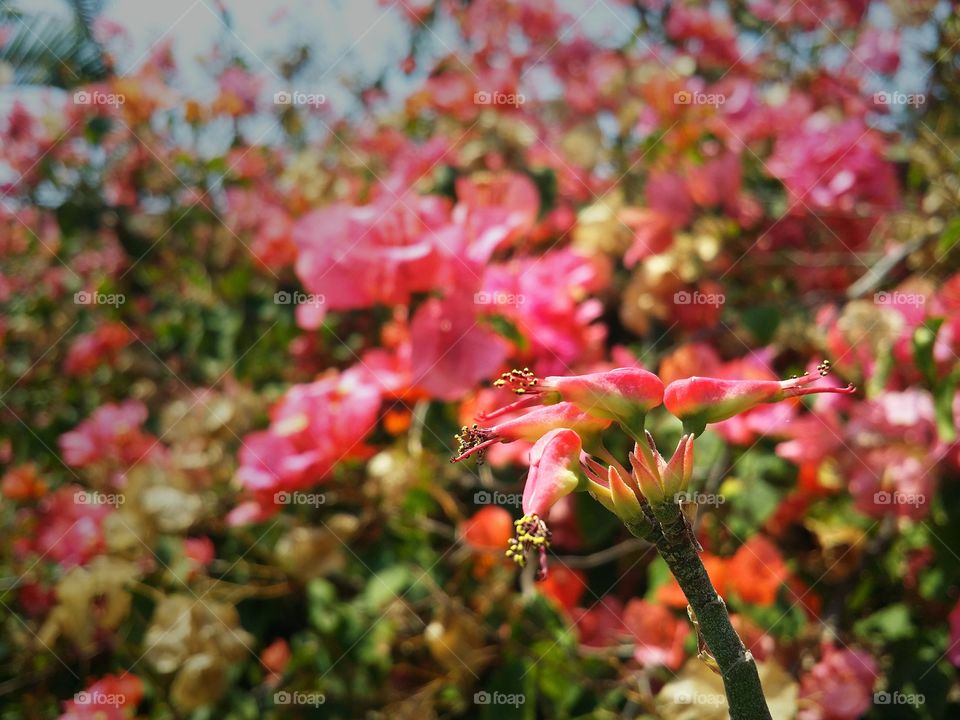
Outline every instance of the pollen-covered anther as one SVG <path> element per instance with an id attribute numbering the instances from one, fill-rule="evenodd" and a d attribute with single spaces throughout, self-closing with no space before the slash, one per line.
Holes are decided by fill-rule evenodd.
<path id="1" fill-rule="evenodd" d="M 450 462 L 456 462 L 471 454 L 477 454 L 478 461 L 482 462 L 483 455 L 485 448 L 496 441 L 496 436 L 491 432 L 475 424 L 471 426 L 463 426 L 458 434 L 455 435 L 455 439 L 458 443 L 457 454 Z"/>
<path id="2" fill-rule="evenodd" d="M 532 390 L 535 390 L 539 382 L 539 378 L 528 368 L 516 369 L 503 373 L 498 380 L 494 381 L 493 385 L 496 387 L 505 387 L 509 386 L 514 393 L 518 395 L 522 395 Z"/>
<path id="3" fill-rule="evenodd" d="M 550 544 L 551 533 L 544 522 L 536 514 L 524 515 L 524 516 L 515 522 L 515 536 L 508 541 L 506 556 L 522 568 L 526 566 L 528 550 L 536 550 L 539 557 L 539 566 L 536 579 L 543 579 L 547 573 L 546 552 Z"/>
<path id="4" fill-rule="evenodd" d="M 817 369 L 821 377 L 824 377 L 829 374 L 831 367 L 830 361 L 825 359 L 819 364 Z"/>

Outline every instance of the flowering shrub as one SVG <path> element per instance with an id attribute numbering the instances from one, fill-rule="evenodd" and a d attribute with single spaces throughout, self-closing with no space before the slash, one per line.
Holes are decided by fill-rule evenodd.
<path id="1" fill-rule="evenodd" d="M 134 31 L 91 2 L 60 16 L 14 1 L 0 11 L 0 516 L 0 718 L 451 717 L 662 718 L 937 719 L 957 714 L 960 658 L 960 228 L 957 3 L 889 0 L 724 3 L 504 0 L 319 3 L 324 26 L 339 12 L 372 33 L 347 33 L 363 53 L 324 58 L 319 42 L 262 53 L 241 19 L 251 8 L 226 0 L 189 9 L 219 29 L 209 48 L 189 47 L 177 26 L 138 53 Z M 280 9 L 256 29 L 278 39 L 285 21 L 301 39 L 311 13 Z M 382 21 L 401 42 L 381 43 L 373 28 Z"/>

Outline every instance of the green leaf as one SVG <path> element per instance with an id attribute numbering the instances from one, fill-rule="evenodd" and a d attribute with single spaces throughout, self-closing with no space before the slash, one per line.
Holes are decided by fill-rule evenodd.
<path id="1" fill-rule="evenodd" d="M 954 401 L 960 377 L 960 371 L 955 371 L 934 390 L 934 406 L 937 431 L 939 439 L 945 443 L 953 443 L 957 437 L 957 430 L 954 422 L 953 411 Z"/>
<path id="2" fill-rule="evenodd" d="M 931 318 L 915 330 L 912 340 L 914 359 L 918 368 L 924 375 L 929 387 L 935 387 L 937 383 L 936 368 L 933 356 L 933 351 L 938 331 L 943 322 L 943 318 Z"/>
<path id="3" fill-rule="evenodd" d="M 915 631 L 910 615 L 909 608 L 903 602 L 889 606 L 854 624 L 854 632 L 866 640 L 890 642 L 907 639 L 913 636 Z"/>

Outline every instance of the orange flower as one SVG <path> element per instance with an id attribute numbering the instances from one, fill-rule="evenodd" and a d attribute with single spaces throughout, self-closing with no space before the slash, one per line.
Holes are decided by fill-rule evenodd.
<path id="1" fill-rule="evenodd" d="M 44 496 L 47 491 L 47 486 L 40 478 L 36 467 L 32 462 L 9 469 L 4 475 L 0 484 L 0 490 L 5 497 L 11 500 L 22 501 L 36 499 Z"/>
<path id="2" fill-rule="evenodd" d="M 752 538 L 739 548 L 727 565 L 727 577 L 730 587 L 743 601 L 763 606 L 770 606 L 775 602 L 780 587 L 789 577 L 789 572 L 777 547 L 765 537 L 757 535 Z"/>
<path id="3" fill-rule="evenodd" d="M 475 550 L 484 551 L 495 551 L 500 555 L 513 535 L 514 527 L 513 519 L 508 510 L 498 506 L 491 505 L 481 509 L 461 525 L 461 534 L 465 543 Z"/>
<path id="4" fill-rule="evenodd" d="M 579 602 L 587 588 L 586 578 L 583 573 L 569 568 L 563 565 L 553 568 L 547 577 L 537 583 L 537 587 L 543 594 L 552 599 L 568 613 L 572 612 Z"/>

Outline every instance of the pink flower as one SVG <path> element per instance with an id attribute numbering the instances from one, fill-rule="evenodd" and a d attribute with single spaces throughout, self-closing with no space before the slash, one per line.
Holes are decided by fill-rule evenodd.
<path id="1" fill-rule="evenodd" d="M 606 371 L 579 375 L 551 376 L 541 379 L 537 378 L 528 369 L 511 371 L 502 375 L 494 384 L 499 387 L 509 386 L 521 399 L 496 411 L 482 414 L 478 419 L 489 420 L 504 414 L 537 404 L 549 404 L 562 401 L 574 404 L 581 410 L 597 417 L 619 422 L 626 425 L 642 427 L 643 418 L 648 411 L 662 403 L 663 385 L 657 375 L 636 367 L 624 367 Z"/>
<path id="2" fill-rule="evenodd" d="M 482 288 L 477 297 L 483 302 L 481 309 L 492 314 L 501 315 L 512 321 L 529 346 L 523 358 L 539 375 L 554 375 L 567 372 L 570 367 L 601 359 L 606 331 L 602 324 L 596 323 L 603 311 L 602 302 L 588 296 L 609 284 L 608 268 L 596 260 L 564 248 L 536 257 L 521 258 L 488 267 L 484 274 Z"/>
<path id="3" fill-rule="evenodd" d="M 258 498 L 261 505 L 272 508 L 273 495 L 277 492 L 295 490 L 324 481 L 338 461 L 364 454 L 363 440 L 376 424 L 381 404 L 381 393 L 378 383 L 365 369 L 354 367 L 342 372 L 333 371 L 313 383 L 293 386 L 271 411 L 271 424 L 267 430 L 248 434 L 244 439 L 239 453 L 240 465 L 237 471 L 237 480 Z M 259 515 L 245 512 L 237 516 L 238 521 Z"/>
<path id="4" fill-rule="evenodd" d="M 557 428 L 568 428 L 582 435 L 594 435 L 610 425 L 610 421 L 594 417 L 582 411 L 571 403 L 562 402 L 551 405 L 536 407 L 517 417 L 506 420 L 489 428 L 463 427 L 456 437 L 459 444 L 458 453 L 450 462 L 458 462 L 474 454 L 481 455 L 487 447 L 501 442 L 510 442 L 518 440 L 537 441 L 545 434 Z"/>
<path id="5" fill-rule="evenodd" d="M 412 293 L 431 291 L 441 281 L 446 264 L 460 262 L 454 256 L 462 246 L 462 232 L 450 224 L 450 207 L 447 201 L 439 197 L 411 195 L 401 199 L 385 198 L 367 206 L 334 205 L 310 212 L 295 224 L 292 235 L 299 252 L 295 268 L 298 276 L 308 292 L 324 296 L 324 308 L 331 310 L 365 308 L 380 304 L 408 304 Z"/>
<path id="6" fill-rule="evenodd" d="M 665 607 L 640 599 L 632 599 L 628 603 L 623 614 L 623 622 L 633 636 L 636 643 L 634 658 L 645 667 L 665 666 L 673 671 L 682 665 L 685 656 L 684 645 L 688 633 L 687 620 L 681 621 Z"/>
<path id="7" fill-rule="evenodd" d="M 817 380 L 818 375 L 808 373 L 799 377 L 781 381 L 771 380 L 732 380 L 713 378 L 693 377 L 672 382 L 665 388 L 664 403 L 668 410 L 683 421 L 685 428 L 697 434 L 702 432 L 706 424 L 720 422 L 752 408 L 762 403 L 777 402 L 788 398 L 817 393 L 832 393 L 851 394 L 856 390 L 851 384 L 844 388 L 830 387 L 805 387 Z M 819 376 L 825 375 L 829 369 L 829 363 L 824 362 L 819 369 Z"/>
<path id="8" fill-rule="evenodd" d="M 947 654 L 948 659 L 956 666 L 960 667 L 960 602 L 958 602 L 949 615 L 949 623 L 950 631 L 949 644 Z"/>
<path id="9" fill-rule="evenodd" d="M 880 135 L 866 127 L 861 119 L 851 119 L 840 122 L 829 121 L 824 115 L 812 115 L 802 126 L 781 135 L 767 164 L 769 171 L 783 182 L 798 213 L 824 211 L 842 214 L 864 213 L 864 206 L 874 212 L 892 209 L 898 205 L 898 186 L 892 166 L 884 157 L 885 145 Z"/>
<path id="10" fill-rule="evenodd" d="M 59 446 L 66 464 L 76 468 L 89 466 L 102 461 L 128 468 L 144 460 L 160 458 L 164 453 L 164 449 L 152 435 L 142 432 L 140 426 L 147 418 L 147 409 L 140 401 L 129 400 L 121 404 L 108 403 L 100 407 L 85 421 L 59 438 Z"/>
<path id="11" fill-rule="evenodd" d="M 548 432 L 537 441 L 530 452 L 530 469 L 524 489 L 522 504 L 524 516 L 514 524 L 517 530 L 516 537 L 510 539 L 507 555 L 523 568 L 526 563 L 526 555 L 529 550 L 536 550 L 539 555 L 539 579 L 547 576 L 546 552 L 550 536 L 543 519 L 555 503 L 577 489 L 579 480 L 576 470 L 581 452 L 581 440 L 575 431 L 565 428 L 558 428 Z"/>
<path id="12" fill-rule="evenodd" d="M 574 620 L 581 644 L 588 647 L 604 648 L 617 644 L 622 638 L 631 634 L 624 621 L 623 604 L 618 598 L 608 595 L 603 597 L 601 602 L 588 609 L 578 607 L 574 613 Z"/>
<path id="13" fill-rule="evenodd" d="M 539 212 L 540 199 L 538 190 L 528 176 L 515 173 L 504 173 L 497 175 L 476 175 L 458 178 L 455 188 L 458 202 L 453 214 L 454 221 L 463 228 L 469 240 L 468 258 L 484 264 L 497 249 L 511 245 L 532 230 Z"/>
<path id="14" fill-rule="evenodd" d="M 882 30 L 870 27 L 865 29 L 861 32 L 856 46 L 853 52 L 854 58 L 850 61 L 856 65 L 861 63 L 872 71 L 883 74 L 892 74 L 896 72 L 900 63 L 901 42 L 899 32 L 895 31 Z"/>
<path id="15" fill-rule="evenodd" d="M 566 428 L 558 428 L 542 436 L 534 445 L 530 453 L 530 469 L 524 489 L 522 507 L 525 514 L 545 517 L 550 509 L 558 500 L 574 491 L 579 483 L 576 470 L 579 466 L 579 460 L 581 449 L 581 441 L 577 433 Z"/>
<path id="16" fill-rule="evenodd" d="M 115 361 L 117 353 L 132 341 L 133 337 L 127 327 L 121 323 L 103 323 L 95 331 L 77 336 L 71 344 L 64 362 L 64 371 L 70 375 L 83 375 L 104 364 L 111 364 Z"/>
<path id="17" fill-rule="evenodd" d="M 414 315 L 410 328 L 412 382 L 432 397 L 445 400 L 460 399 L 481 380 L 502 367 L 508 352 L 507 343 L 500 336 L 478 324 L 474 315 L 475 307 L 467 298 L 459 295 L 445 299 L 432 298 L 423 303 Z"/>
<path id="18" fill-rule="evenodd" d="M 87 502 L 89 498 L 85 489 L 77 485 L 69 485 L 59 489 L 42 500 L 36 518 L 36 526 L 32 528 L 28 550 L 51 559 L 65 568 L 86 564 L 89 560 L 103 552 L 106 548 L 103 524 L 104 519 L 115 510 L 111 505 Z"/>
<path id="19" fill-rule="evenodd" d="M 144 693 L 143 682 L 135 675 L 125 673 L 121 675 L 106 675 L 75 695 L 73 700 L 64 702 L 64 712 L 58 720 L 127 720 L 135 716 L 136 706 L 142 701 Z"/>
<path id="20" fill-rule="evenodd" d="M 801 708 L 797 720 L 856 720 L 866 713 L 872 702 L 873 685 L 877 676 L 876 664 L 872 658 L 861 650 L 839 649 L 824 644 L 822 659 L 802 678 L 799 696 Z"/>

